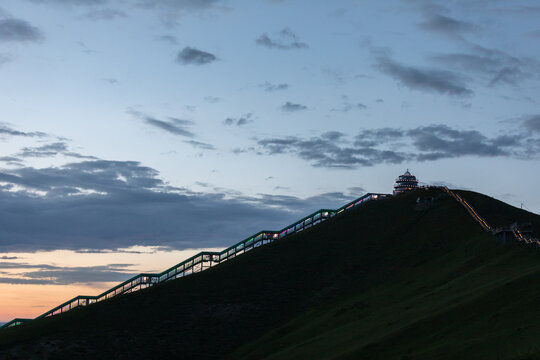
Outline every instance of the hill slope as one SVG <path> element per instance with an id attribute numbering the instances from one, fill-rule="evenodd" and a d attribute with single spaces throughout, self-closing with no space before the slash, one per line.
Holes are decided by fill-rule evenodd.
<path id="1" fill-rule="evenodd" d="M 105 358 L 268 359 L 358 359 L 381 358 L 410 359 L 501 358 L 514 359 L 539 358 L 540 318 L 540 252 L 514 244 L 500 245 L 479 227 L 459 204 L 439 191 L 432 191 L 437 200 L 428 209 L 415 210 L 416 193 L 369 203 L 345 215 L 336 217 L 318 226 L 248 253 L 207 271 L 51 318 L 36 321 L 0 334 L 0 358 Z M 495 214 L 502 213 L 509 218 L 520 215 L 537 225 L 540 218 L 478 194 L 463 194 L 468 199 L 473 195 Z"/>

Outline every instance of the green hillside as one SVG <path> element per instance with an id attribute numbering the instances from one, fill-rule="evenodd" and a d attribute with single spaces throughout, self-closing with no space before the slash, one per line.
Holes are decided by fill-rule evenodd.
<path id="1" fill-rule="evenodd" d="M 441 191 L 421 191 L 421 196 L 434 195 L 435 201 L 426 208 L 417 208 L 415 201 L 420 192 L 368 203 L 320 225 L 252 251 L 204 272 L 53 317 L 34 321 L 22 326 L 6 330 L 0 334 L 0 359 L 51 358 L 110 358 L 125 359 L 172 358 L 193 359 L 540 359 L 540 251 L 517 244 L 499 244 L 476 224 L 462 206 Z M 515 220 L 532 222 L 535 232 L 540 223 L 540 217 L 476 193 L 461 192 L 494 225 L 499 220 L 509 224 Z"/>

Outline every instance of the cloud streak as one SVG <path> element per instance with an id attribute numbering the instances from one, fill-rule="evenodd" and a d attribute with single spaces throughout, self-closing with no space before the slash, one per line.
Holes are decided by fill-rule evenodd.
<path id="1" fill-rule="evenodd" d="M 58 155 L 62 155 L 75 158 L 82 159 L 97 159 L 96 157 L 83 155 L 69 150 L 67 143 L 62 141 L 51 143 L 43 145 L 36 147 L 26 147 L 22 148 L 20 152 L 16 154 L 16 159 L 21 158 L 35 158 L 54 157 Z"/>
<path id="2" fill-rule="evenodd" d="M 425 30 L 432 32 L 439 33 L 447 35 L 457 35 L 463 33 L 467 33 L 477 31 L 478 27 L 471 23 L 454 19 L 447 16 L 436 14 L 429 14 L 424 22 L 418 23 L 419 27 Z"/>
<path id="3" fill-rule="evenodd" d="M 132 266 L 132 264 L 113 264 L 97 266 L 79 267 L 61 267 L 43 264 L 37 264 L 33 265 L 25 263 L 9 262 L 0 262 L 0 269 L 9 269 L 12 274 L 16 270 L 15 274 L 8 277 L 0 277 L 0 283 L 11 284 L 67 285 L 81 283 L 89 283 L 112 282 L 123 281 L 132 276 L 137 274 L 129 271 L 125 268 Z"/>
<path id="4" fill-rule="evenodd" d="M 468 96 L 473 95 L 473 91 L 464 84 L 463 78 L 456 73 L 448 71 L 435 69 L 424 69 L 416 67 L 403 65 L 385 56 L 378 56 L 376 59 L 376 68 L 380 71 L 390 76 L 409 89 L 455 96 Z"/>
<path id="5" fill-rule="evenodd" d="M 193 125 L 193 122 L 186 120 L 174 118 L 170 118 L 169 120 L 161 120 L 151 117 L 147 116 L 143 119 L 145 123 L 159 129 L 175 135 L 187 137 L 195 137 L 194 133 L 186 129 L 188 127 Z"/>
<path id="6" fill-rule="evenodd" d="M 0 136 L 4 135 L 5 136 L 13 136 L 28 137 L 32 137 L 43 138 L 49 136 L 48 134 L 41 132 L 25 132 L 13 129 L 12 127 L 5 123 L 0 122 Z"/>

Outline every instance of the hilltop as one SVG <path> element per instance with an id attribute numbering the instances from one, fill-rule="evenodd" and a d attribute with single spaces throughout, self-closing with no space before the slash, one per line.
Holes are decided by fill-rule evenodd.
<path id="1" fill-rule="evenodd" d="M 514 243 L 501 245 L 488 233 L 482 231 L 461 205 L 440 190 L 420 191 L 368 203 L 307 230 L 251 251 L 204 272 L 169 282 L 50 318 L 41 319 L 0 333 L 0 359 L 56 358 L 106 358 L 127 359 L 142 358 L 231 359 L 495 359 L 525 359 L 540 358 L 540 307 L 540 251 Z M 531 222 L 538 237 L 540 217 L 477 193 L 460 192 L 491 225 L 507 225 L 515 221 Z M 419 209 L 415 200 L 419 196 L 432 196 L 435 201 Z"/>

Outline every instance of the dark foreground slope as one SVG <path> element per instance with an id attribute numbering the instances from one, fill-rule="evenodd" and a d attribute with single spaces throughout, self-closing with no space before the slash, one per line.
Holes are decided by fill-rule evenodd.
<path id="1" fill-rule="evenodd" d="M 416 193 L 369 203 L 346 215 L 333 218 L 317 227 L 255 250 L 207 271 L 52 318 L 37 321 L 0 333 L 0 359 L 18 358 L 95 358 L 270 359 L 446 359 L 519 359 L 540 358 L 540 252 L 513 244 L 500 245 L 488 234 L 484 233 L 459 204 L 443 194 L 429 209 L 415 210 Z M 516 210 L 504 204 L 493 203 L 493 209 L 510 213 Z M 532 222 L 538 222 L 538 216 L 529 214 Z M 484 201 L 494 201 L 478 195 Z"/>

